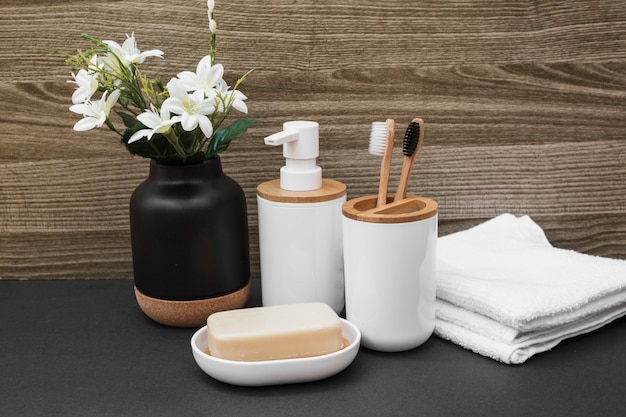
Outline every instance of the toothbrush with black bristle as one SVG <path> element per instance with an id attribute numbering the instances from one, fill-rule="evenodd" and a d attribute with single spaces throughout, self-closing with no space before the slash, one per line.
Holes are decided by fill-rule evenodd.
<path id="1" fill-rule="evenodd" d="M 414 161 L 423 143 L 424 129 L 424 121 L 420 118 L 414 118 L 409 124 L 405 134 L 403 145 L 403 155 L 404 155 L 401 174 L 397 190 L 393 201 L 398 201 L 406 198 L 406 196 L 410 175 Z"/>
<path id="2" fill-rule="evenodd" d="M 380 176 L 376 207 L 381 207 L 387 203 L 387 196 L 390 170 L 395 132 L 395 121 L 392 119 L 387 119 L 386 122 L 373 122 L 371 129 L 369 146 L 368 150 L 371 155 L 382 156 L 380 171 Z"/>

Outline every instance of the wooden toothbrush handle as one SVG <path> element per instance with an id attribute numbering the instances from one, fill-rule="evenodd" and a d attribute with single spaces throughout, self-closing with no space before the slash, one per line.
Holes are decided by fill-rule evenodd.
<path id="1" fill-rule="evenodd" d="M 412 169 L 414 158 L 405 156 L 404 155 L 403 160 L 402 169 L 397 189 L 395 194 L 394 201 L 399 201 L 405 198 L 407 192 L 410 175 Z"/>
<path id="2" fill-rule="evenodd" d="M 387 137 L 385 151 L 381 163 L 379 187 L 378 192 L 377 207 L 384 206 L 387 202 L 387 198 L 389 179 L 392 158 L 394 135 L 395 137 L 395 121 L 392 119 L 386 119 L 387 131 Z"/>
<path id="3" fill-rule="evenodd" d="M 376 206 L 380 207 L 386 204 L 387 200 L 387 196 L 389 180 L 389 175 L 391 162 L 391 158 L 386 158 L 387 154 L 386 153 L 382 160 L 381 165 L 379 186 L 377 202 Z"/>
<path id="4" fill-rule="evenodd" d="M 424 130 L 424 121 L 420 118 L 414 118 L 411 123 L 417 123 L 419 126 L 419 136 L 417 139 L 417 143 L 415 148 L 410 156 L 406 156 L 406 149 L 404 149 L 407 145 L 407 139 L 405 136 L 405 142 L 403 148 L 404 155 L 402 169 L 398 186 L 393 202 L 406 198 L 409 180 L 412 168 L 417 155 L 419 152 L 423 144 Z"/>

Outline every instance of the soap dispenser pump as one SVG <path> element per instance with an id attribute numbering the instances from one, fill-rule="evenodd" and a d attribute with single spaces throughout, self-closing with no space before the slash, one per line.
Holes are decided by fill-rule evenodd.
<path id="1" fill-rule="evenodd" d="M 289 191 L 307 191 L 316 190 L 322 187 L 322 169 L 316 165 L 316 159 L 319 155 L 319 127 L 317 123 L 304 121 L 293 121 L 284 123 L 283 131 L 276 133 L 265 138 L 265 144 L 274 146 L 283 145 L 283 153 L 286 163 L 280 170 L 280 188 Z"/>
<path id="2" fill-rule="evenodd" d="M 283 124 L 283 130 L 265 138 L 265 145 L 282 146 L 286 164 L 280 169 L 280 178 L 261 183 L 257 188 L 258 219 L 261 274 L 262 302 L 264 306 L 287 304 L 303 302 L 325 302 L 339 314 L 344 307 L 343 257 L 341 208 L 346 199 L 346 186 L 340 182 L 322 177 L 322 169 L 316 164 L 319 153 L 319 124 L 311 121 L 291 121 Z"/>

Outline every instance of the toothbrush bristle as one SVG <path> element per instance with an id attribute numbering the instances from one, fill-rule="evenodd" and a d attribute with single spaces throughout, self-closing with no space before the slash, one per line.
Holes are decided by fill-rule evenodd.
<path id="1" fill-rule="evenodd" d="M 403 155 L 409 157 L 413 155 L 417 148 L 420 136 L 420 124 L 417 122 L 411 122 L 408 126 L 405 135 L 403 145 Z"/>
<path id="2" fill-rule="evenodd" d="M 370 154 L 378 156 L 383 156 L 385 152 L 387 144 L 387 124 L 384 122 L 373 122 L 371 128 L 369 146 L 368 150 Z"/>

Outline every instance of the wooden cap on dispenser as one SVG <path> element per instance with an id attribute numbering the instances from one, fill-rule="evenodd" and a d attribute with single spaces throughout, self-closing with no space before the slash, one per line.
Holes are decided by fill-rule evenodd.
<path id="1" fill-rule="evenodd" d="M 329 179 L 322 179 L 322 187 L 316 190 L 302 191 L 291 191 L 280 188 L 280 180 L 276 179 L 259 184 L 257 190 L 258 196 L 268 201 L 287 203 L 311 203 L 331 201 L 340 198 L 346 194 L 346 187 L 344 183 Z"/>

